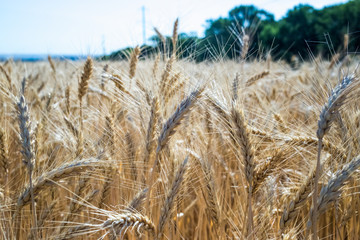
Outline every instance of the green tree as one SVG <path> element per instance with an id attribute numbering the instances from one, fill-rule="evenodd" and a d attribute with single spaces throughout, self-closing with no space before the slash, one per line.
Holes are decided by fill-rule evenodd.
<path id="1" fill-rule="evenodd" d="M 247 5 L 245 6 L 238 6 L 229 11 L 228 18 L 221 18 L 214 20 L 208 20 L 209 25 L 205 32 L 207 44 L 207 48 L 211 52 L 207 55 L 218 57 L 238 58 L 242 47 L 241 40 L 244 33 L 250 36 L 252 47 L 257 48 L 259 44 L 257 33 L 261 31 L 263 27 L 262 24 L 267 24 L 274 23 L 274 18 L 273 14 L 257 8 L 252 5 Z"/>

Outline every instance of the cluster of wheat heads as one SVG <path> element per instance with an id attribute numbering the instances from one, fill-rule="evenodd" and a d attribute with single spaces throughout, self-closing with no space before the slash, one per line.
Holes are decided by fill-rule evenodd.
<path id="1" fill-rule="evenodd" d="M 358 97 L 358 78 L 355 72 L 356 59 L 335 63 L 316 60 L 311 64 L 306 62 L 295 71 L 283 63 L 264 59 L 245 62 L 246 54 L 240 62 L 222 61 L 211 63 L 196 63 L 176 59 L 176 51 L 139 62 L 140 48 L 135 48 L 127 62 L 97 62 L 89 58 L 84 62 L 59 62 L 49 58 L 49 62 L 27 63 L 8 61 L 0 65 L 0 239 L 258 239 L 305 239 L 310 237 L 324 239 L 360 239 L 360 226 L 359 175 L 357 171 L 360 164 L 360 110 L 357 105 Z M 176 47 L 177 22 L 175 23 L 173 43 Z M 340 69 L 349 69 L 345 74 Z"/>

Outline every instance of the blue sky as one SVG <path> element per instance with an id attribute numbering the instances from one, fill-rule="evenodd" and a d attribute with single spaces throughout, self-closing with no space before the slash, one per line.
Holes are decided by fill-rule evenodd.
<path id="1" fill-rule="evenodd" d="M 220 0 L 114 0 L 34 0 L 30 1 L 26 0 L 3 0 L 0 9 L 0 20 L 2 24 L 0 38 L 0 54 L 75 54 L 94 55 L 111 52 L 127 46 L 133 46 L 143 43 L 142 30 L 142 6 L 145 6 L 146 30 L 146 36 L 149 37 L 154 34 L 153 28 L 157 27 L 164 35 L 171 35 L 173 22 L 179 17 L 180 32 L 194 32 L 201 37 L 206 27 L 206 19 L 215 19 L 221 16 L 227 16 L 228 11 L 235 6 L 243 4 L 251 4 L 274 14 L 276 19 L 283 17 L 287 11 L 300 3 L 307 3 L 317 8 L 335 4 L 347 2 L 346 0 L 319 0 L 315 1 L 285 0 Z"/>

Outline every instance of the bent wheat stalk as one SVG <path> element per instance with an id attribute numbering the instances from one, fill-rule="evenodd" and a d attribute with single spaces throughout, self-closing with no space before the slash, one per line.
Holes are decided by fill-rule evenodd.
<path id="1" fill-rule="evenodd" d="M 79 161 L 75 161 L 71 163 L 62 166 L 58 168 L 46 173 L 35 179 L 32 190 L 33 190 L 34 196 L 39 193 L 52 183 L 73 175 L 80 173 L 94 167 L 98 163 L 98 159 L 92 159 Z M 17 209 L 19 210 L 23 207 L 28 204 L 30 200 L 31 188 L 27 187 L 20 195 L 17 202 Z"/>
<path id="2" fill-rule="evenodd" d="M 336 172 L 332 178 L 328 182 L 328 184 L 322 187 L 317 205 L 310 210 L 310 215 L 309 220 L 307 224 L 307 228 L 310 229 L 311 226 L 316 224 L 317 219 L 318 215 L 314 216 L 315 210 L 316 208 L 316 213 L 319 214 L 323 213 L 331 203 L 338 199 L 341 193 L 341 188 L 350 177 L 360 166 L 360 155 L 356 156 L 350 163 L 345 165 L 342 169 Z"/>
<path id="3" fill-rule="evenodd" d="M 317 201 L 318 183 L 321 173 L 321 165 L 320 163 L 322 146 L 322 142 L 325 135 L 328 132 L 335 117 L 340 108 L 345 104 L 351 91 L 357 86 L 358 86 L 359 80 L 352 75 L 344 77 L 342 81 L 333 89 L 327 103 L 323 106 L 318 123 L 317 135 L 318 139 L 318 151 L 316 167 L 315 179 L 313 197 L 313 206 L 314 210 L 312 214 L 313 219 L 312 229 L 313 232 L 312 239 L 315 240 L 317 239 L 317 226 L 316 222 L 317 216 Z"/>
<path id="4" fill-rule="evenodd" d="M 27 168 L 29 176 L 29 190 L 32 204 L 33 226 L 35 230 L 37 227 L 37 221 L 35 205 L 34 196 L 33 182 L 32 180 L 33 166 L 34 154 L 31 142 L 30 129 L 30 124 L 28 108 L 24 95 L 25 93 L 25 88 L 26 80 L 24 77 L 22 84 L 21 95 L 17 104 L 18 110 L 18 117 L 20 130 L 20 134 L 22 146 L 22 154 L 24 158 L 23 161 Z M 34 232 L 36 238 L 37 233 Z"/>

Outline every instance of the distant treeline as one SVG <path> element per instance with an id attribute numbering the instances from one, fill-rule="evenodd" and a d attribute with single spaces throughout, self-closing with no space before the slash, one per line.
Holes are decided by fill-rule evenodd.
<path id="1" fill-rule="evenodd" d="M 188 58 L 198 61 L 222 59 L 226 58 L 233 59 L 239 59 L 241 55 L 243 36 L 247 35 L 250 39 L 250 46 L 247 58 L 263 57 L 270 52 L 273 58 L 289 60 L 294 55 L 307 59 L 312 55 L 320 55 L 329 58 L 337 53 L 357 53 L 360 42 L 360 0 L 353 0 L 343 4 L 331 6 L 318 10 L 309 5 L 299 5 L 288 11 L 285 17 L 278 21 L 274 20 L 274 15 L 264 10 L 259 9 L 252 5 L 248 6 L 238 6 L 229 11 L 228 17 L 211 20 L 207 20 L 208 27 L 205 31 L 205 37 L 201 38 L 184 33 L 178 34 L 177 58 Z M 159 52 L 172 52 L 172 42 L 170 37 L 163 37 L 157 34 L 150 38 L 153 44 L 142 46 L 142 57 L 148 57 Z M 127 58 L 133 48 L 125 48 L 103 57 L 104 60 L 115 60 Z"/>

